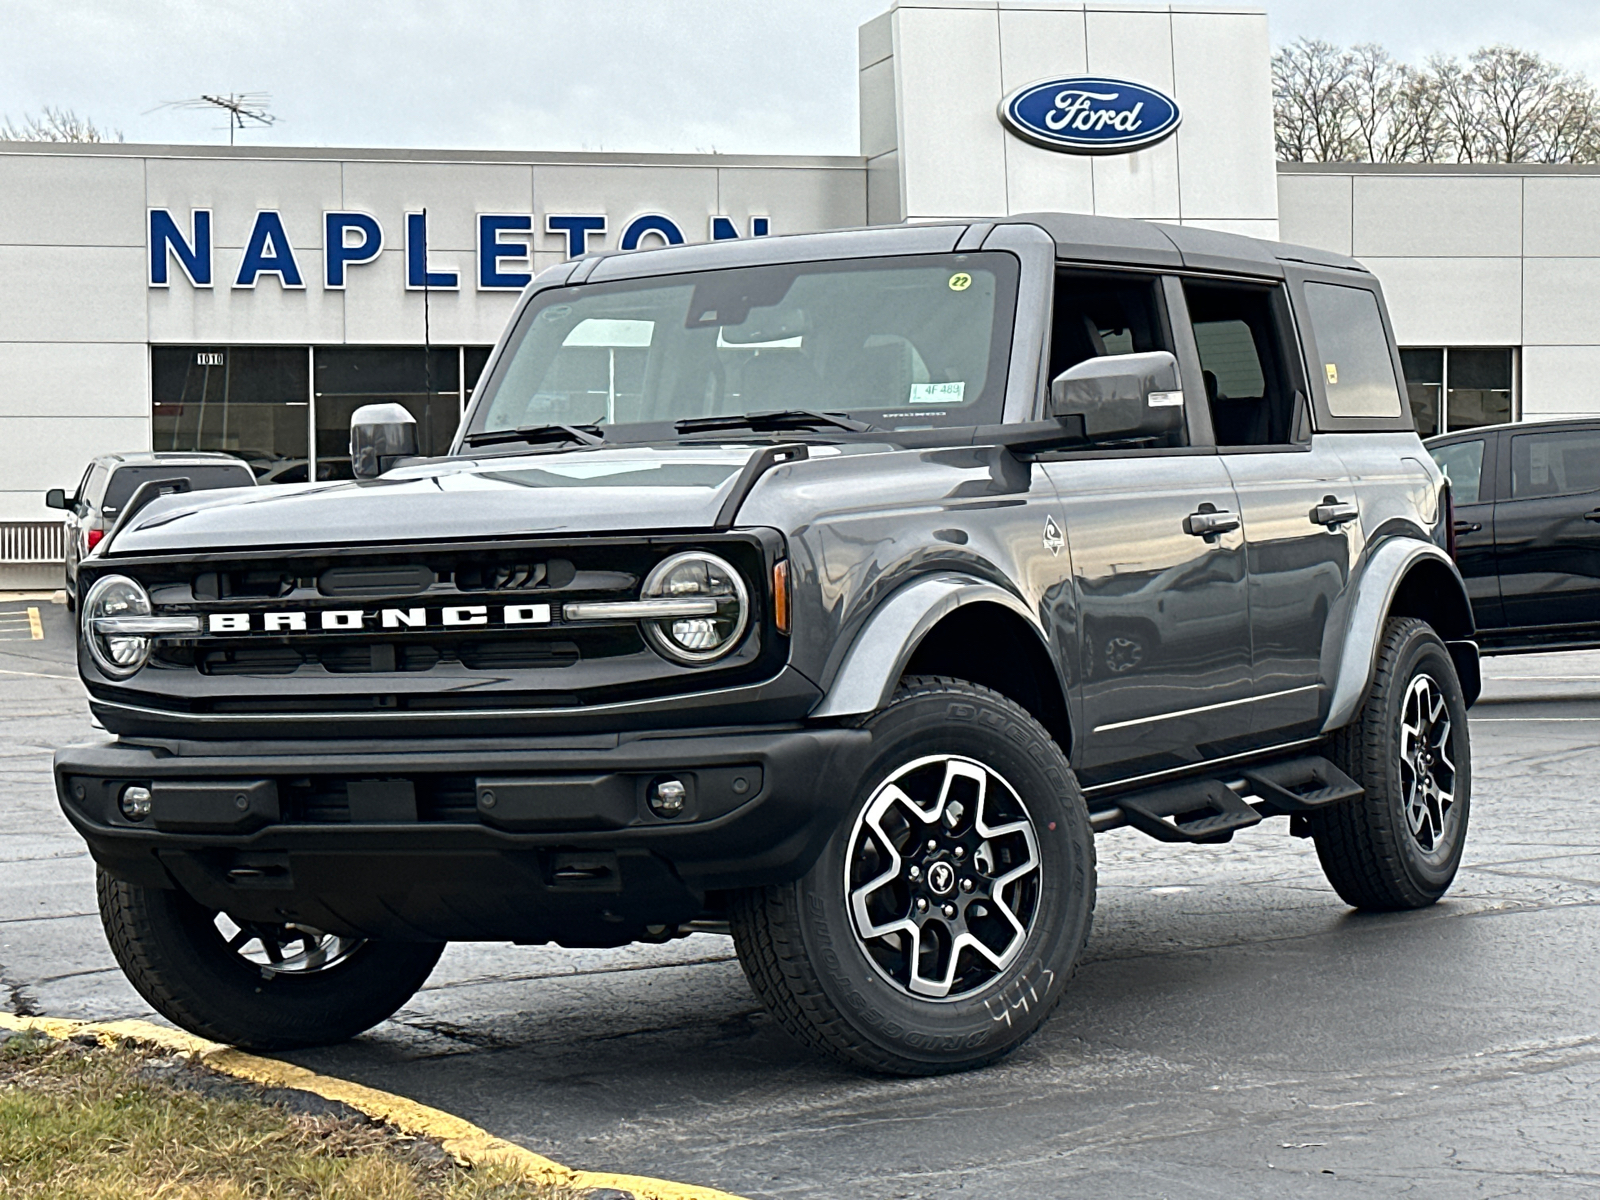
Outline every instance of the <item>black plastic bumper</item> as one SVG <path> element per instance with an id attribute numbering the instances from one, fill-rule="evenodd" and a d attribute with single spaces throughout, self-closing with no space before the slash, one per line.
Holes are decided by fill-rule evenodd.
<path id="1" fill-rule="evenodd" d="M 54 758 L 58 796 L 65 813 L 109 873 L 146 886 L 176 887 L 240 920 L 299 921 L 336 933 L 424 940 L 508 940 L 610 946 L 655 936 L 715 911 L 716 892 L 792 880 L 808 870 L 851 801 L 871 740 L 863 729 L 799 728 L 533 739 L 271 743 L 105 742 L 63 748 Z M 653 790 L 665 779 L 679 780 L 687 792 L 682 812 L 664 817 L 650 807 Z M 118 803 L 130 786 L 151 790 L 151 813 L 129 820 Z"/>

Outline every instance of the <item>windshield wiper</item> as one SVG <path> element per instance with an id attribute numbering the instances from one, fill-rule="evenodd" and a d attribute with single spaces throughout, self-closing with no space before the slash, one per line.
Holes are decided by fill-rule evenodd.
<path id="1" fill-rule="evenodd" d="M 601 446 L 604 442 L 604 432 L 596 425 L 575 426 L 562 423 L 520 427 L 516 429 L 469 434 L 464 439 L 464 444 L 472 447 L 519 442 L 530 444 L 539 444 L 561 442 L 574 442 L 586 446 Z"/>
<path id="2" fill-rule="evenodd" d="M 843 415 L 809 410 L 780 410 L 685 419 L 675 423 L 674 428 L 679 434 L 736 429 L 748 429 L 755 431 L 801 430 L 831 428 L 854 432 L 868 431 L 874 428 L 871 424 L 853 419 Z"/>

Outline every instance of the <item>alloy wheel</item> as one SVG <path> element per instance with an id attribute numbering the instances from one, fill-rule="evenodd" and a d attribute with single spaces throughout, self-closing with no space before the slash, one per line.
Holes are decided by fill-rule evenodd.
<path id="1" fill-rule="evenodd" d="M 855 825 L 846 852 L 846 897 L 858 941 L 876 970 L 899 989 L 922 1000 L 956 1000 L 982 989 L 1009 968 L 1025 946 L 1040 909 L 1042 866 L 1034 823 L 1015 789 L 1000 774 L 976 760 L 954 755 L 935 755 L 917 759 L 894 772 L 876 788 Z"/>
<path id="2" fill-rule="evenodd" d="M 1402 701 L 1399 746 L 1399 767 L 1402 803 L 1411 837 L 1424 853 L 1431 856 L 1446 852 L 1454 836 L 1456 776 L 1452 738 L 1453 722 L 1443 690 L 1430 674 L 1422 673 L 1413 678 Z"/>
<path id="3" fill-rule="evenodd" d="M 253 922 L 237 923 L 225 914 L 217 914 L 215 924 L 228 949 L 269 978 L 279 975 L 309 975 L 331 969 L 347 959 L 365 944 L 365 939 L 333 935 L 299 923 L 269 924 Z"/>

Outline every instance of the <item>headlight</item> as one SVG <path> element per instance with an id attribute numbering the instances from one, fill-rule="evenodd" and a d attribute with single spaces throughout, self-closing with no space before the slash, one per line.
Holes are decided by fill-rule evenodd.
<path id="1" fill-rule="evenodd" d="M 96 663 L 107 675 L 124 677 L 134 674 L 148 661 L 151 651 L 151 637 L 110 631 L 111 621 L 97 628 L 97 621 L 109 618 L 148 618 L 152 612 L 149 596 L 139 583 L 127 577 L 112 575 L 97 580 L 88 591 L 83 604 L 82 618 L 84 638 Z"/>
<path id="2" fill-rule="evenodd" d="M 646 578 L 640 597 L 645 601 L 698 600 L 714 602 L 715 608 L 705 615 L 666 616 L 641 622 L 646 635 L 655 648 L 669 658 L 687 664 L 703 664 L 721 657 L 737 646 L 749 623 L 749 602 L 747 589 L 738 571 L 723 559 L 711 554 L 691 551 L 675 555 L 658 564 Z"/>

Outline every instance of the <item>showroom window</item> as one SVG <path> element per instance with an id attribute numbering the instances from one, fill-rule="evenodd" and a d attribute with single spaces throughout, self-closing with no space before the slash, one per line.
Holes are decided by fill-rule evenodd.
<path id="1" fill-rule="evenodd" d="M 444 454 L 490 353 L 490 347 L 237 347 L 192 345 L 151 347 L 153 446 L 156 451 L 227 451 L 249 462 L 261 483 L 306 482 L 313 457 L 318 479 L 349 478 L 348 428 L 351 412 L 363 403 L 400 402 L 417 418 L 420 449 L 427 454 Z"/>
<path id="2" fill-rule="evenodd" d="M 1409 399 L 1419 435 L 1426 437 L 1441 433 L 1508 422 L 1514 418 L 1515 351 L 1511 348 L 1450 347 L 1401 349 Z"/>

